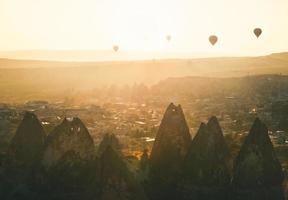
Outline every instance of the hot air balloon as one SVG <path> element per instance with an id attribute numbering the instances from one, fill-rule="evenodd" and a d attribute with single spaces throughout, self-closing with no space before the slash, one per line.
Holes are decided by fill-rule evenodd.
<path id="1" fill-rule="evenodd" d="M 217 42 L 218 41 L 218 37 L 214 35 L 211 35 L 209 38 L 210 43 L 214 46 Z"/>
<path id="2" fill-rule="evenodd" d="M 170 42 L 172 38 L 171 35 L 167 35 L 166 38 L 167 41 Z"/>
<path id="3" fill-rule="evenodd" d="M 255 28 L 254 30 L 254 34 L 255 34 L 258 39 L 259 37 L 262 33 L 262 29 L 258 28 Z"/>
<path id="4" fill-rule="evenodd" d="M 115 45 L 114 44 L 113 49 L 116 53 L 119 49 L 119 46 Z"/>

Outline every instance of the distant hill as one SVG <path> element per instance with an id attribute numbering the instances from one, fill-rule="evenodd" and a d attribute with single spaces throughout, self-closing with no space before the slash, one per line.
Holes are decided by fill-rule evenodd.
<path id="1" fill-rule="evenodd" d="M 218 95 L 225 95 L 240 96 L 253 97 L 252 93 L 253 94 L 257 94 L 261 93 L 262 95 L 266 94 L 266 96 L 274 96 L 280 94 L 286 94 L 288 83 L 288 75 L 268 74 L 263 75 L 259 75 L 239 77 L 228 77 L 222 78 L 191 76 L 184 77 L 168 78 L 159 82 L 151 87 L 151 92 L 155 95 L 159 95 L 169 97 L 169 95 L 174 94 L 174 96 L 180 96 L 184 97 L 188 96 L 205 97 L 213 96 Z"/>
<path id="2" fill-rule="evenodd" d="M 203 77 L 241 77 L 250 75 L 271 74 L 279 74 L 288 75 L 288 53 L 280 53 L 257 57 L 235 57 L 213 58 L 185 59 L 156 60 L 136 61 L 90 62 L 67 62 L 45 61 L 20 60 L 0 59 L 0 89 L 3 99 L 13 99 L 15 95 L 11 95 L 12 90 L 18 95 L 25 95 L 27 100 L 27 95 L 33 95 L 40 91 L 45 93 L 50 92 L 50 98 L 56 93 L 61 94 L 66 90 L 91 89 L 107 85 L 118 84 L 123 85 L 127 84 L 142 83 L 149 85 L 153 85 L 168 78 L 175 78 L 192 76 Z M 36 98 L 42 98 L 41 96 Z"/>
<path id="3" fill-rule="evenodd" d="M 19 72 L 23 76 L 30 74 L 26 78 L 31 79 L 36 75 L 42 75 L 42 73 L 50 74 L 57 79 L 60 73 L 64 81 L 67 78 L 74 80 L 79 78 L 83 78 L 87 81 L 98 83 L 121 83 L 146 82 L 151 84 L 168 77 L 191 76 L 215 76 L 219 77 L 242 76 L 249 74 L 273 74 L 277 73 L 288 74 L 288 53 L 278 53 L 266 56 L 256 57 L 234 57 L 212 58 L 186 59 L 157 60 L 137 61 L 124 61 L 102 62 L 64 62 L 48 61 L 22 60 L 0 59 L 1 75 L 7 73 L 11 76 L 15 73 Z M 4 71 L 1 69 L 17 69 L 21 71 Z M 28 70 L 29 68 L 29 73 L 24 73 Z M 88 80 L 86 78 L 88 75 Z"/>

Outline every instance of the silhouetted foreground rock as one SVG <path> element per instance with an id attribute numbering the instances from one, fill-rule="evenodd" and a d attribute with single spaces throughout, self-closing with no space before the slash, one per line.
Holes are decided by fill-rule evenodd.
<path id="1" fill-rule="evenodd" d="M 147 200 L 147 198 L 142 187 L 136 180 L 132 173 L 128 169 L 121 157 L 119 155 L 112 147 L 108 146 L 102 154 L 100 158 L 100 174 L 99 172 L 100 178 L 100 198 L 98 199 L 105 200 L 111 200 L 115 199 L 120 200 Z"/>
<path id="2" fill-rule="evenodd" d="M 230 170 L 228 164 L 230 157 L 228 148 L 225 142 L 221 128 L 216 117 L 212 117 L 207 124 L 202 123 L 192 142 L 186 121 L 181 107 L 170 104 L 163 117 L 150 158 L 147 150 L 144 151 L 140 161 L 136 165 L 140 168 L 132 173 L 127 166 L 123 156 L 119 150 L 121 146 L 117 138 L 110 134 L 105 135 L 97 153 L 94 150 L 94 143 L 87 129 L 80 119 L 76 118 L 70 121 L 66 119 L 54 129 L 45 142 L 45 134 L 40 122 L 34 114 L 26 113 L 18 128 L 9 148 L 9 152 L 0 166 L 0 200 L 24 200 L 28 199 L 47 200 L 147 200 L 147 196 L 152 200 L 228 200 L 284 200 L 282 185 L 283 179 L 283 174 L 281 166 L 274 152 L 273 146 L 270 140 L 267 127 L 258 119 L 256 119 L 234 163 L 233 174 L 231 183 Z"/>
<path id="3" fill-rule="evenodd" d="M 31 167 L 32 165 L 39 164 L 44 147 L 46 135 L 43 128 L 36 115 L 30 112 L 26 112 L 22 121 L 17 129 L 16 133 L 11 142 L 9 149 L 9 153 L 13 160 L 14 164 L 22 166 Z"/>
<path id="4" fill-rule="evenodd" d="M 216 117 L 212 117 L 209 121 L 207 125 L 202 123 L 195 137 L 192 142 L 185 160 L 184 163 L 182 178 L 182 181 L 179 185 L 181 192 L 183 195 L 183 199 L 212 199 L 228 199 L 227 190 L 230 184 L 230 175 L 228 167 L 229 151 L 227 146 L 220 126 Z"/>
<path id="5" fill-rule="evenodd" d="M 68 199 L 81 200 L 83 199 L 88 200 L 92 189 L 96 192 L 95 181 L 98 177 L 98 170 L 99 172 L 98 164 L 96 159 L 90 160 L 83 160 L 78 154 L 71 150 L 67 152 L 60 158 L 56 164 L 50 167 L 47 173 L 46 177 L 46 181 L 47 181 L 44 185 L 45 188 L 42 190 L 46 191 L 46 196 L 48 196 L 50 200 L 53 199 Z"/>
<path id="6" fill-rule="evenodd" d="M 254 123 L 249 133 L 244 142 L 238 155 L 235 160 L 233 172 L 233 185 L 235 190 L 234 197 L 235 199 L 256 200 L 261 200 L 284 199 L 283 195 L 282 184 L 284 178 L 280 162 L 278 160 L 274 152 L 273 146 L 270 140 L 267 127 L 257 118 Z"/>
<path id="7" fill-rule="evenodd" d="M 153 199 L 158 199 L 177 198 L 178 195 L 175 189 L 178 182 L 179 176 L 182 170 L 182 164 L 183 160 L 187 153 L 191 140 L 189 129 L 187 124 L 185 118 L 183 111 L 180 105 L 176 106 L 171 103 L 168 107 L 165 113 L 158 131 L 153 148 L 151 153 L 150 162 L 151 167 L 150 174 L 150 180 L 149 185 L 150 197 Z"/>
<path id="8" fill-rule="evenodd" d="M 122 155 L 108 144 L 101 154 L 100 158 L 95 158 L 91 160 L 82 159 L 80 155 L 71 150 L 66 152 L 57 162 L 49 168 L 47 176 L 47 183 L 44 183 L 43 196 L 48 196 L 48 199 L 63 200 L 67 199 L 80 200 L 108 200 L 112 199 L 123 200 L 147 200 L 146 195 L 142 186 L 138 182 L 129 170 L 121 156 Z"/>
<path id="9" fill-rule="evenodd" d="M 0 199 L 25 199 L 32 198 L 36 196 L 35 185 L 37 184 L 39 175 L 42 171 L 41 166 L 41 157 L 44 149 L 45 139 L 46 135 L 40 122 L 35 114 L 29 112 L 25 112 L 23 119 L 17 129 L 16 133 L 12 139 L 8 152 L 9 157 L 3 165 L 2 168 L 2 174 L 0 182 L 2 182 L 2 185 L 0 195 Z"/>
<path id="10" fill-rule="evenodd" d="M 104 151 L 105 151 L 108 146 L 112 147 L 116 152 L 120 152 L 121 150 L 121 146 L 119 141 L 117 137 L 113 134 L 108 133 L 106 134 L 105 134 L 99 146 L 98 151 L 98 155 L 101 156 Z"/>
<path id="11" fill-rule="evenodd" d="M 45 150 L 43 156 L 43 162 L 44 166 L 48 167 L 52 165 L 57 163 L 57 162 L 65 153 L 69 151 L 73 151 L 82 159 L 87 160 L 91 160 L 94 156 L 95 152 L 93 140 L 83 122 L 78 118 L 73 118 L 72 120 L 64 119 L 62 123 L 55 128 L 49 135 L 47 139 L 46 144 Z"/>

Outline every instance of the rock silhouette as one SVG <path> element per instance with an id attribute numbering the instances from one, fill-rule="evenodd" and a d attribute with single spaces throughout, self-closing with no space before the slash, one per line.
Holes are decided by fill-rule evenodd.
<path id="1" fill-rule="evenodd" d="M 183 195 L 183 199 L 227 199 L 228 197 L 226 191 L 230 183 L 230 174 L 228 166 L 229 152 L 228 148 L 225 141 L 221 128 L 218 121 L 216 117 L 212 117 L 209 121 L 207 125 L 202 123 L 196 135 L 192 141 L 188 152 L 184 162 L 183 172 L 182 177 L 182 181 L 179 185 L 181 192 Z"/>
<path id="2" fill-rule="evenodd" d="M 46 135 L 42 126 L 36 115 L 30 112 L 26 112 L 22 121 L 18 127 L 15 135 L 12 139 L 11 144 L 9 148 L 9 152 L 13 159 L 14 164 L 22 166 L 30 167 L 35 164 L 39 163 L 40 159 L 41 159 L 41 155 L 44 149 Z"/>
<path id="3" fill-rule="evenodd" d="M 121 151 L 121 147 L 120 143 L 118 139 L 114 134 L 106 133 L 103 138 L 99 146 L 98 151 L 98 155 L 101 156 L 101 154 L 105 151 L 108 146 L 112 147 L 115 151 L 119 152 Z"/>
<path id="4" fill-rule="evenodd" d="M 23 119 L 18 127 L 14 136 L 11 141 L 8 152 L 8 159 L 3 165 L 2 174 L 0 182 L 1 188 L 0 199 L 27 199 L 35 197 L 36 193 L 34 186 L 38 183 L 38 175 L 41 174 L 41 158 L 44 148 L 46 135 L 41 124 L 36 115 L 30 112 L 25 112 Z"/>
<path id="5" fill-rule="evenodd" d="M 101 156 L 100 159 L 100 193 L 98 199 L 105 200 L 115 199 L 120 200 L 147 200 L 147 198 L 142 187 L 136 180 L 133 175 L 128 169 L 125 163 L 116 151 L 110 146 L 108 146 Z"/>
<path id="6" fill-rule="evenodd" d="M 49 135 L 46 142 L 46 147 L 43 156 L 43 162 L 44 166 L 49 167 L 57 163 L 57 162 L 66 152 L 70 151 L 74 151 L 78 155 L 79 155 L 81 159 L 88 160 L 93 158 L 95 153 L 93 140 L 83 122 L 78 118 L 73 118 L 72 120 L 64 119 L 62 123 L 56 127 Z"/>
<path id="7" fill-rule="evenodd" d="M 40 122 L 34 114 L 27 112 L 19 126 L 9 148 L 9 152 L 0 167 L 0 199 L 9 200 L 19 199 L 60 200 L 68 199 L 75 200 L 168 200 L 182 199 L 189 200 L 284 200 L 282 184 L 284 177 L 280 163 L 275 155 L 273 146 L 269 137 L 267 127 L 257 118 L 254 123 L 242 146 L 238 155 L 234 161 L 232 174 L 228 162 L 231 158 L 219 123 L 216 117 L 212 117 L 207 124 L 202 123 L 192 142 L 186 121 L 181 107 L 170 104 L 165 113 L 149 158 L 148 150 L 144 150 L 140 160 L 136 160 L 133 173 L 125 162 L 127 158 L 121 153 L 118 139 L 113 135 L 109 134 L 105 135 L 100 145 L 98 153 L 94 149 L 94 143 L 84 124 L 77 117 L 70 120 L 66 119 L 52 131 L 45 141 L 45 134 Z"/>
<path id="8" fill-rule="evenodd" d="M 44 196 L 49 196 L 49 199 L 66 199 L 66 198 L 78 200 L 85 199 L 90 199 L 91 190 L 96 190 L 94 186 L 95 180 L 98 176 L 98 165 L 97 160 L 83 160 L 78 154 L 71 150 L 65 153 L 57 162 L 57 163 L 49 168 L 47 176 L 47 182 L 45 186 L 48 191 Z"/>
<path id="9" fill-rule="evenodd" d="M 282 186 L 283 178 L 284 178 L 280 162 L 278 160 L 274 152 L 273 146 L 269 137 L 267 127 L 257 118 L 254 123 L 240 150 L 239 154 L 236 158 L 234 164 L 233 175 L 233 179 L 232 183 L 235 189 L 235 199 L 262 200 L 279 199 L 284 199 L 283 195 Z"/>
<path id="10" fill-rule="evenodd" d="M 150 186 L 148 187 L 154 188 L 150 196 L 153 198 L 158 199 L 176 198 L 178 196 L 175 192 L 175 188 L 182 168 L 182 163 L 185 156 L 187 152 L 191 141 L 191 137 L 189 131 L 188 125 L 187 125 L 183 111 L 180 105 L 175 106 L 172 102 L 168 107 L 161 122 L 150 157 L 151 170 L 150 171 Z"/>

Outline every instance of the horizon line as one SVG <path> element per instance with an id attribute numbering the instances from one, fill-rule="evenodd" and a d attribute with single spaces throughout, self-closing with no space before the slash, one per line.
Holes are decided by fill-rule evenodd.
<path id="1" fill-rule="evenodd" d="M 277 54 L 284 54 L 288 53 L 288 51 L 273 52 L 253 55 L 245 55 L 247 54 L 239 55 L 233 54 L 229 55 L 225 55 L 221 53 L 203 53 L 199 52 L 189 53 L 180 53 L 164 52 L 160 52 L 140 51 L 126 50 L 119 52 L 112 52 L 112 50 L 88 50 L 90 49 L 82 50 L 50 50 L 40 49 L 38 50 L 34 49 L 26 50 L 14 50 L 4 51 L 0 50 L 0 59 L 4 60 L 28 61 L 51 62 L 56 62 L 69 63 L 73 62 L 78 63 L 96 63 L 119 62 L 143 62 L 147 61 L 152 62 L 150 61 L 179 60 L 186 60 L 209 59 L 216 59 L 239 58 L 244 58 L 263 57 L 272 55 Z M 65 55 L 66 58 L 41 58 L 42 57 L 57 57 L 57 55 L 42 55 L 38 56 L 28 55 L 1 55 L 1 53 L 5 54 L 6 53 L 12 53 L 38 52 L 51 52 L 49 53 L 69 52 L 101 52 L 111 54 L 119 58 L 112 58 L 114 56 L 105 55 L 111 58 L 109 59 L 107 58 L 101 59 L 103 58 L 97 58 L 97 56 L 102 56 L 96 54 L 94 58 L 82 58 L 80 57 L 86 55 L 79 55 L 80 58 L 73 59 L 73 54 L 70 59 L 66 57 L 70 55 Z M 139 53 L 146 53 L 150 54 L 157 53 L 158 55 L 154 57 L 146 56 L 141 55 L 135 58 L 121 58 L 119 54 L 132 53 L 130 52 Z M 178 54 L 178 56 L 168 56 L 171 54 Z M 59 54 L 58 57 L 62 57 Z M 90 54 L 86 56 L 91 56 Z"/>

